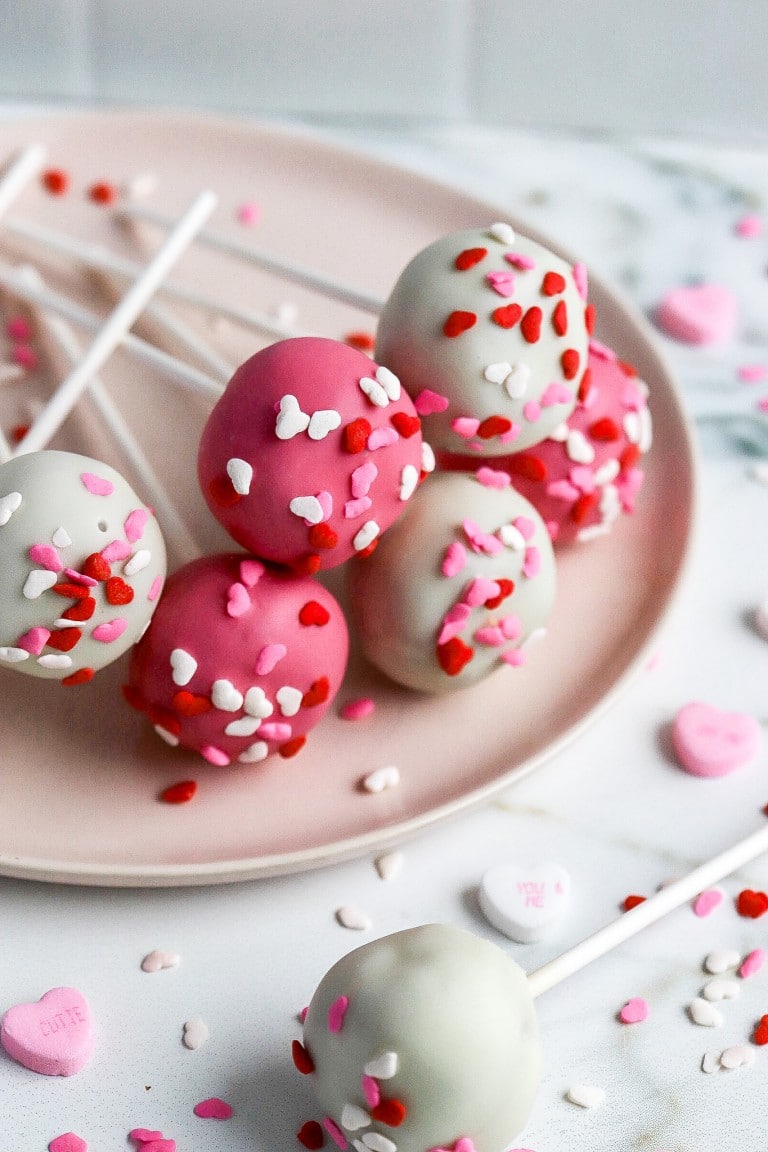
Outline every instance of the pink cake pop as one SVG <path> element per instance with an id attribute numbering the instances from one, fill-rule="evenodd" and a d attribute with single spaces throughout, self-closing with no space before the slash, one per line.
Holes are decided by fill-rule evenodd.
<path id="1" fill-rule="evenodd" d="M 201 439 L 198 462 L 200 484 L 211 511 L 238 543 L 262 558 L 307 574 L 339 565 L 353 555 L 364 555 L 375 546 L 379 536 L 403 511 L 422 474 L 423 458 L 420 418 L 395 376 L 358 350 L 330 339 L 299 338 L 279 342 L 255 354 L 238 369 L 210 416 Z"/>
<path id="2" fill-rule="evenodd" d="M 345 672 L 349 638 L 343 615 L 334 597 L 310 577 L 292 575 L 247 556 L 233 554 L 204 557 L 184 566 L 169 579 L 151 625 L 133 652 L 125 694 L 130 704 L 148 715 L 159 735 L 169 744 L 197 750 L 210 763 L 222 767 L 232 762 L 257 763 L 276 751 L 285 758 L 297 753 L 334 698 Z"/>

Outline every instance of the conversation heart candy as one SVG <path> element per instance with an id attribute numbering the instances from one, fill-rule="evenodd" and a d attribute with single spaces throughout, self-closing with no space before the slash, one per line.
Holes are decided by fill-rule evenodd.
<path id="1" fill-rule="evenodd" d="M 82 994 L 72 987 L 57 987 L 48 992 L 37 1002 L 18 1005 L 5 1012 L 0 1025 L 0 1041 L 8 1054 L 24 1067 L 44 1075 L 68 1076 L 77 1072 L 88 1062 L 93 1050 L 94 1042 L 90 1007 Z"/>
<path id="2" fill-rule="evenodd" d="M 707 703 L 691 702 L 680 709 L 675 717 L 672 728 L 672 744 L 678 760 L 683 768 L 691 774 L 704 777 L 716 777 L 725 775 L 749 763 L 758 752 L 761 742 L 760 726 L 754 717 L 740 712 L 725 712 Z"/>
<path id="3" fill-rule="evenodd" d="M 700 345 L 725 341 L 733 335 L 738 317 L 738 302 L 731 290 L 719 284 L 701 284 L 673 289 L 663 299 L 656 312 L 657 323 L 666 334 L 685 343 Z"/>
<path id="4" fill-rule="evenodd" d="M 481 880 L 479 891 L 480 907 L 487 920 L 507 937 L 521 943 L 529 943 L 542 939 L 553 930 L 567 909 L 570 895 L 570 877 L 566 870 L 556 863 L 548 862 L 532 868 L 525 868 L 513 863 L 496 865 L 485 872 Z"/>

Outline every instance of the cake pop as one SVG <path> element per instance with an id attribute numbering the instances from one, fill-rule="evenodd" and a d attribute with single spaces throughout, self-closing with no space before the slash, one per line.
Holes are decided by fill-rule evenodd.
<path id="1" fill-rule="evenodd" d="M 471 684 L 505 663 L 514 665 L 524 662 L 523 644 L 542 634 L 553 605 L 555 590 L 555 566 L 550 539 L 536 510 L 510 486 L 508 475 L 487 469 L 479 476 L 457 473 L 436 473 L 416 496 L 407 514 L 391 529 L 374 555 L 364 563 L 351 565 L 348 572 L 350 613 L 366 657 L 393 680 L 420 691 L 440 692 Z"/>
<path id="2" fill-rule="evenodd" d="M 395 375 L 360 351 L 333 340 L 309 337 L 280 341 L 255 354 L 238 369 L 208 419 L 201 438 L 198 461 L 199 481 L 211 511 L 236 541 L 259 557 L 309 574 L 373 550 L 381 533 L 403 512 L 421 477 L 424 460 L 419 417 Z"/>
<path id="3" fill-rule="evenodd" d="M 159 735 L 169 744 L 198 751 L 210 764 L 256 763 L 276 752 L 287 758 L 302 749 L 308 733 L 325 713 L 339 688 L 347 662 L 348 638 L 344 617 L 334 597 L 310 577 L 296 576 L 241 554 L 206 556 L 187 564 L 170 577 L 152 624 L 132 653 L 126 696 L 130 704 L 147 714 Z"/>
<path id="4" fill-rule="evenodd" d="M 586 363 L 589 313 L 570 264 L 534 241 L 515 234 L 509 225 L 497 224 L 485 229 L 474 229 L 448 235 L 421 251 L 405 268 L 384 306 L 377 332 L 376 357 L 398 375 L 424 418 L 426 435 L 434 449 L 490 456 L 526 448 L 547 436 L 572 412 Z"/>
<path id="5" fill-rule="evenodd" d="M 165 545 L 155 517 L 113 467 L 87 457 L 60 451 L 43 451 L 15 457 L 0 465 L 0 576 L 5 593 L 0 634 L 0 662 L 16 671 L 73 685 L 88 682 L 96 671 L 118 658 L 141 636 L 154 611 L 166 572 Z"/>

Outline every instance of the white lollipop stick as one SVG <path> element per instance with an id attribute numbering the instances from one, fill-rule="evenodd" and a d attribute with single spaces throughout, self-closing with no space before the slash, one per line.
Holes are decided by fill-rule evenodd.
<path id="1" fill-rule="evenodd" d="M 352 289 L 345 285 L 315 273 L 308 269 L 280 260 L 258 250 L 203 229 L 198 236 L 198 241 L 212 248 L 259 267 L 275 275 L 313 290 L 363 311 L 378 315 L 384 306 L 380 298 Z M 141 206 L 127 205 L 116 211 L 117 218 L 143 220 L 165 229 L 172 225 L 172 221 L 161 213 Z"/>
<path id="2" fill-rule="evenodd" d="M 0 215 L 4 214 L 10 206 L 30 181 L 41 171 L 46 158 L 46 150 L 40 145 L 34 145 L 27 148 L 13 161 L 0 178 Z"/>
<path id="3" fill-rule="evenodd" d="M 16 218 L 8 218 L 3 225 L 8 232 L 52 251 L 71 256 L 89 268 L 105 272 L 111 272 L 131 280 L 139 276 L 143 270 L 140 264 L 116 254 L 105 248 L 79 240 L 32 222 Z M 177 281 L 167 280 L 158 288 L 158 295 L 184 301 L 205 310 L 212 316 L 227 318 L 255 331 L 277 339 L 299 336 L 306 334 L 286 323 L 262 313 L 226 304 Z"/>
<path id="4" fill-rule="evenodd" d="M 131 462 L 142 483 L 157 516 L 164 535 L 182 564 L 200 556 L 199 548 L 174 506 L 160 480 L 120 412 L 98 377 L 94 375 L 88 387 L 88 395 L 122 451 Z M 82 354 L 82 349 L 76 336 L 66 321 L 41 310 L 37 312 L 38 322 L 51 343 L 54 355 L 61 355 L 68 369 L 78 363 Z M 42 284 L 42 279 L 36 269 L 27 266 L 20 273 L 31 284 Z"/>
<path id="5" fill-rule="evenodd" d="M 61 384 L 16 450 L 16 454 L 24 454 L 42 449 L 66 418 L 94 374 L 99 370 L 146 305 L 151 296 L 215 208 L 217 199 L 213 192 L 203 192 L 194 202 L 178 223 L 139 279 L 135 282 L 108 318 L 76 368 Z"/>
<path id="6" fill-rule="evenodd" d="M 689 900 L 693 899 L 702 891 L 768 850 L 768 825 L 728 849 L 720 855 L 703 864 L 681 879 L 667 886 L 608 925 L 528 976 L 529 987 L 533 996 L 538 996 Z"/>
<path id="7" fill-rule="evenodd" d="M 98 331 L 104 322 L 102 317 L 82 307 L 68 297 L 43 286 L 25 282 L 18 269 L 0 263 L 0 286 L 27 303 L 31 303 L 63 317 L 88 331 Z M 175 382 L 185 386 L 203 396 L 216 400 L 222 395 L 223 386 L 205 374 L 129 332 L 120 340 L 120 345 L 141 361 L 160 371 Z"/>

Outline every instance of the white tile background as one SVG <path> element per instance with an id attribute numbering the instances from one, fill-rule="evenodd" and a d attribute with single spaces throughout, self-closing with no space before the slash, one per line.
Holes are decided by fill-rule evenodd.
<path id="1" fill-rule="evenodd" d="M 471 122 L 586 129 L 724 133 L 744 138 L 768 134 L 768 0 L 215 0 L 0 0 L 0 98 L 180 105 L 270 114 L 352 120 Z"/>

